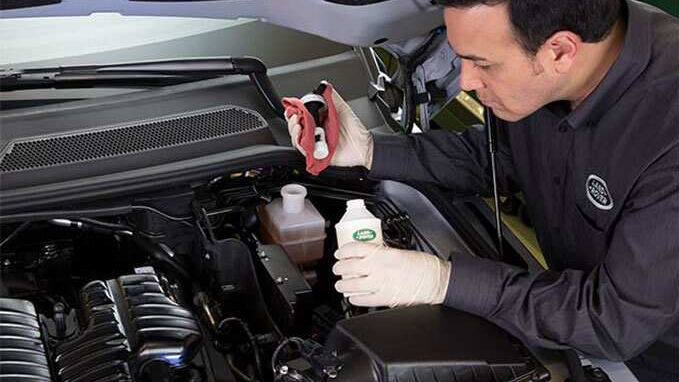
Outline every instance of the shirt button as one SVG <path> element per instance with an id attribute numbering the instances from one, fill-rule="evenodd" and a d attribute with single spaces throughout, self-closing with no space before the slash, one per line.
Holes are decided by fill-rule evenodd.
<path id="1" fill-rule="evenodd" d="M 553 176 L 553 181 L 556 185 L 560 185 L 561 182 L 560 177 L 555 176 L 554 178 Z"/>

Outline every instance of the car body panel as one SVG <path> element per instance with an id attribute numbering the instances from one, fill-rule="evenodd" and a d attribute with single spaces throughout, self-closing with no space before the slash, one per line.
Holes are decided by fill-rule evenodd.
<path id="1" fill-rule="evenodd" d="M 125 191 L 146 189 L 164 179 L 174 182 L 195 180 L 197 174 L 216 176 L 234 163 L 261 162 L 274 163 L 283 157 L 283 162 L 299 163 L 302 157 L 291 147 L 285 121 L 275 115 L 246 76 L 229 76 L 214 79 L 119 95 L 3 112 L 0 118 L 3 133 L 0 139 L 0 163 L 17 143 L 28 140 L 41 140 L 60 135 L 74 136 L 95 130 L 114 129 L 152 119 L 163 118 L 228 105 L 232 105 L 249 109 L 261 115 L 267 126 L 255 132 L 230 139 L 193 142 L 178 149 L 174 146 L 114 157 L 60 164 L 48 167 L 0 172 L 0 208 L 5 214 L 25 208 L 37 208 L 72 201 L 110 197 Z M 385 122 L 360 89 L 367 87 L 368 77 L 356 52 L 349 51 L 337 55 L 283 66 L 270 70 L 269 74 L 278 90 L 295 94 L 307 89 L 312 89 L 322 78 L 338 83 L 339 89 L 369 128 L 382 128 Z M 272 156 L 269 160 L 261 160 L 268 153 Z"/>

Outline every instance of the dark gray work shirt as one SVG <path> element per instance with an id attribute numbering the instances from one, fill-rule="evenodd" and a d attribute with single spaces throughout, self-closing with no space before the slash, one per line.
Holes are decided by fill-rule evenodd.
<path id="1" fill-rule="evenodd" d="M 522 191 L 550 270 L 534 274 L 507 264 L 464 255 L 453 256 L 451 281 L 444 304 L 486 317 L 531 344 L 551 348 L 573 347 L 591 356 L 624 361 L 642 381 L 679 381 L 679 21 L 651 6 L 627 0 L 624 12 L 627 28 L 622 52 L 597 89 L 573 111 L 557 102 L 516 123 L 500 123 L 499 171 L 501 188 L 506 192 Z M 439 130 L 410 136 L 376 135 L 371 177 L 435 183 L 462 193 L 491 194 L 489 168 L 484 132 L 473 128 L 460 135 Z"/>

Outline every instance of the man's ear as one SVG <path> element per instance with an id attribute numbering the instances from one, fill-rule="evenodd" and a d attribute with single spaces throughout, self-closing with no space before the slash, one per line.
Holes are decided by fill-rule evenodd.
<path id="1" fill-rule="evenodd" d="M 543 44 L 542 48 L 543 52 L 553 68 L 557 73 L 562 74 L 567 73 L 571 68 L 574 63 L 582 43 L 581 37 L 574 33 L 567 31 L 560 31 L 555 33 Z"/>

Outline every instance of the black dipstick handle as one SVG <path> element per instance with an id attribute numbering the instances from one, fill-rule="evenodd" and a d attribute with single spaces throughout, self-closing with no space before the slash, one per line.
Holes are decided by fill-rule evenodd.
<path id="1" fill-rule="evenodd" d="M 313 155 L 315 159 L 325 159 L 329 154 L 325 132 L 321 119 L 321 114 L 326 107 L 327 106 L 325 100 L 322 95 L 326 88 L 326 84 L 322 83 L 311 93 L 304 96 L 301 100 L 309 112 L 313 116 L 315 123 L 315 129 L 314 133 L 315 141 Z"/>
<path id="2" fill-rule="evenodd" d="M 317 100 L 310 100 L 312 101 L 308 101 L 304 104 L 307 109 L 309 112 L 313 117 L 315 122 L 315 126 L 319 127 L 323 127 L 320 118 L 320 111 L 326 106 L 325 103 Z"/>

